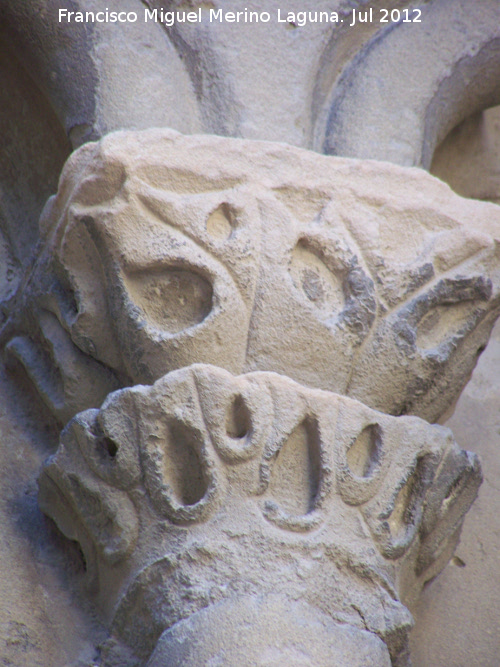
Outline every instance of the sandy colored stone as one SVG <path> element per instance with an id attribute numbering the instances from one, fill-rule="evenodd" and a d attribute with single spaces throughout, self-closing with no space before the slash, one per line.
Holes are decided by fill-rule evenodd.
<path id="1" fill-rule="evenodd" d="M 220 664 L 268 664 L 264 656 L 275 651 L 285 661 L 286 647 L 294 636 L 291 664 L 303 664 L 308 654 L 313 664 L 345 663 L 347 654 L 359 651 L 359 664 L 388 665 L 389 653 L 396 664 L 407 664 L 407 636 L 413 620 L 401 602 L 415 599 L 423 583 L 437 574 L 453 552 L 462 519 L 476 494 L 481 478 L 478 460 L 456 447 L 449 430 L 413 417 L 389 417 L 353 400 L 324 391 L 305 388 L 275 373 L 252 373 L 236 377 L 217 367 L 197 364 L 166 375 L 150 387 L 138 386 L 110 394 L 101 409 L 82 412 L 64 429 L 57 453 L 45 464 L 40 480 L 40 505 L 57 523 L 66 536 L 82 545 L 89 587 L 115 637 L 130 650 L 132 666 L 166 659 L 168 664 L 202 664 L 219 656 Z M 110 649 L 103 665 L 119 665 L 116 648 Z M 219 618 L 221 625 L 214 640 L 210 639 Z M 245 609 L 260 620 L 249 622 Z M 254 647 L 248 654 L 244 642 Z M 240 645 L 242 631 L 248 638 Z"/>
<path id="2" fill-rule="evenodd" d="M 420 23 L 402 21 L 397 24 L 388 23 L 359 48 L 356 59 L 346 65 L 341 75 L 331 87 L 329 103 L 323 113 L 323 128 L 318 121 L 315 149 L 338 155 L 385 160 L 404 165 L 430 167 L 434 151 L 453 128 L 466 118 L 499 103 L 497 82 L 500 69 L 500 52 L 498 44 L 499 7 L 493 0 L 479 0 L 471 4 L 468 0 L 439 0 L 420 5 Z M 413 18 L 413 6 L 408 15 Z"/>
<path id="3" fill-rule="evenodd" d="M 69 421 L 57 452 L 44 469 L 40 484 L 42 507 L 83 551 L 89 590 L 112 634 L 101 650 L 104 666 L 156 664 L 177 651 L 184 626 L 192 664 L 220 656 L 228 665 L 241 658 L 202 638 L 214 621 L 211 606 L 221 604 L 223 645 L 238 635 L 245 603 L 275 617 L 282 602 L 268 600 L 275 593 L 306 605 L 295 617 L 311 617 L 291 650 L 285 640 L 279 645 L 256 626 L 248 638 L 264 661 L 272 647 L 291 660 L 344 660 L 342 651 L 365 644 L 380 663 L 408 664 L 408 633 L 413 621 L 403 603 L 414 605 L 421 587 L 442 569 L 456 546 L 463 517 L 475 497 L 481 477 L 478 460 L 454 445 L 449 432 L 404 413 L 436 421 L 452 407 L 486 343 L 500 306 L 499 211 L 495 205 L 462 199 L 441 182 L 419 170 L 378 163 L 326 157 L 280 144 L 202 136 L 185 137 L 169 129 L 116 134 L 75 151 L 63 172 L 57 196 L 48 201 L 40 222 L 41 246 L 10 305 L 1 336 L 8 367 L 46 422 L 48 409 L 56 431 Z M 328 642 L 321 613 L 341 632 L 335 648 Z M 225 614 L 240 620 L 224 627 Z M 344 636 L 337 623 L 355 628 Z M 313 655 L 314 636 L 323 638 Z"/>
<path id="4" fill-rule="evenodd" d="M 430 664 L 444 664 L 454 667 L 471 664 L 496 666 L 499 647 L 500 589 L 498 578 L 495 574 L 499 569 L 500 540 L 497 519 L 500 508 L 500 495 L 497 482 L 499 472 L 498 451 L 500 436 L 500 427 L 497 406 L 500 393 L 498 366 L 500 359 L 500 328 L 497 323 L 487 349 L 479 361 L 471 380 L 460 398 L 453 416 L 448 423 L 460 443 L 467 442 L 469 447 L 480 455 L 485 476 L 479 495 L 466 520 L 456 555 L 440 576 L 426 587 L 418 604 L 412 609 L 417 623 L 412 635 L 412 659 L 416 667 L 425 667 Z M 440 619 L 438 634 L 434 629 L 436 619 Z"/>
<path id="5" fill-rule="evenodd" d="M 294 602 L 278 596 L 272 596 L 263 600 L 258 598 L 243 599 L 233 604 L 219 603 L 190 617 L 162 635 L 154 654 L 148 662 L 147 667 L 173 667 L 181 664 L 190 667 L 206 664 L 277 667 L 284 665 L 292 667 L 319 667 L 330 664 L 348 664 L 352 667 L 390 666 L 390 659 L 382 642 L 373 634 L 341 624 L 334 624 L 327 616 L 312 610 L 302 602 Z M 267 644 L 258 638 L 267 637 Z M 233 641 L 237 627 L 237 641 Z"/>
<path id="6" fill-rule="evenodd" d="M 153 381 L 161 375 L 194 362 L 212 363 L 235 373 L 252 370 L 276 371 L 307 385 L 346 394 L 390 414 L 415 414 L 435 422 L 456 400 L 486 342 L 500 305 L 498 245 L 500 217 L 496 206 L 459 198 L 445 185 L 421 171 L 372 162 L 359 162 L 322 156 L 283 145 L 209 137 L 186 137 L 164 129 L 139 133 L 111 134 L 99 144 L 88 144 L 73 155 L 62 176 L 58 196 L 47 205 L 41 224 L 42 244 L 37 258 L 12 304 L 12 315 L 1 335 L 12 361 L 20 362 L 51 412 L 63 423 L 81 409 L 98 407 L 108 392 L 121 386 Z M 60 369 L 55 376 L 43 370 L 53 363 Z"/>
<path id="7" fill-rule="evenodd" d="M 107 270 L 89 279 L 102 260 L 77 221 L 57 212 L 61 234 L 47 237 L 29 286 L 21 299 L 9 303 L 37 238 L 36 219 L 48 193 L 54 192 L 60 168 L 68 150 L 114 129 L 167 126 L 184 132 L 214 132 L 429 167 L 461 194 L 496 201 L 498 193 L 496 139 L 477 116 L 453 130 L 466 117 L 498 102 L 498 15 L 496 0 L 433 0 L 422 5 L 424 25 L 357 24 L 357 27 L 285 24 L 248 27 L 231 24 L 206 29 L 181 24 L 168 32 L 160 26 L 86 26 L 57 25 L 58 2 L 5 0 L 0 8 L 2 48 L 0 50 L 4 100 L 0 120 L 5 147 L 0 161 L 0 296 L 11 323 L 5 331 L 9 371 L 19 382 L 44 429 L 54 416 L 54 433 L 80 409 L 99 407 L 110 391 L 139 382 L 152 382 L 165 373 L 196 360 L 224 365 L 235 374 L 259 369 L 288 373 L 305 385 L 347 392 L 388 412 L 414 412 L 434 421 L 449 409 L 474 365 L 474 353 L 482 350 L 496 310 L 494 209 L 452 198 L 423 175 L 366 165 L 361 179 L 357 167 L 319 167 L 281 146 L 274 150 L 265 178 L 248 143 L 250 175 L 241 159 L 236 185 L 222 177 L 219 170 L 227 154 L 228 170 L 236 163 L 224 143 L 215 158 L 209 147 L 197 172 L 198 145 L 192 145 L 187 179 L 199 185 L 200 169 L 210 174 L 213 200 L 196 201 L 197 191 L 161 194 L 157 208 L 160 212 L 177 208 L 179 235 L 158 231 L 158 224 L 140 222 L 152 249 L 161 236 L 164 246 L 186 243 L 182 262 L 166 279 L 147 271 L 126 272 L 148 254 L 128 239 L 137 233 L 135 200 L 141 193 L 149 206 L 153 199 L 143 183 L 131 185 L 132 160 L 147 162 L 149 149 L 122 156 L 126 174 L 125 189 L 111 202 L 79 201 L 78 169 L 85 166 L 81 157 L 66 171 L 65 184 L 75 190 L 77 203 L 107 231 L 102 246 Z M 496 665 L 499 646 L 493 621 L 496 613 L 498 493 L 494 490 L 497 466 L 497 359 L 493 340 L 452 421 L 460 445 L 482 452 L 486 478 L 453 563 L 426 590 L 417 611 L 413 650 L 416 665 Z M 35 481 L 42 457 L 37 450 L 41 436 L 25 436 L 21 414 L 2 417 L 2 486 L 8 498 L 1 508 L 3 577 L 0 658 L 19 664 L 67 664 L 78 654 L 87 667 L 95 637 L 57 576 L 57 562 L 42 567 L 48 548 L 42 519 L 34 503 Z M 201 626 L 228 630 L 223 607 L 205 626 L 197 614 L 160 641 L 154 661 L 181 650 L 179 638 L 189 635 L 193 663 L 220 657 L 220 645 L 199 631 Z M 223 248 L 234 233 L 234 201 L 250 211 L 249 233 L 244 243 L 256 258 L 244 271 L 230 266 L 235 243 L 224 255 Z M 227 318 L 235 334 L 210 346 L 210 337 L 181 335 L 210 319 L 207 303 L 234 308 L 239 317 Z M 284 641 L 262 659 L 292 664 L 303 659 L 310 664 L 313 653 L 296 652 L 287 637 L 287 624 L 274 623 Z M 270 627 L 283 608 L 279 599 L 271 614 L 257 597 L 240 607 L 226 607 L 240 619 L 246 608 L 257 620 L 259 608 Z M 137 329 L 166 327 L 166 312 L 188 302 L 188 309 L 176 311 L 169 344 Z M 343 287 L 365 286 L 367 297 L 362 308 L 349 312 Z M 102 648 L 106 660 L 125 667 L 126 650 L 110 641 Z M 347 22 L 353 9 L 338 2 L 317 2 L 313 10 L 339 10 Z M 230 10 L 263 8 L 252 2 L 222 0 L 216 5 Z M 9 501 L 14 497 L 22 508 L 23 491 L 32 503 L 31 520 Z M 135 0 L 109 0 L 108 7 L 142 10 Z M 121 315 L 122 275 L 129 280 L 122 291 L 129 295 L 133 310 Z M 74 0 L 74 9 L 102 8 L 95 0 Z M 347 327 L 334 327 L 332 308 L 345 313 Z M 227 296 L 232 284 L 243 294 L 239 309 Z M 335 245 L 334 280 L 330 261 L 318 249 Z M 299 160 L 300 188 L 293 170 L 277 163 Z M 316 237 L 305 222 L 319 221 L 324 236 Z M 366 336 L 363 330 L 375 299 L 376 315 Z M 34 556 L 26 524 L 40 540 Z M 332 171 L 317 195 L 317 174 Z M 335 235 L 340 210 L 347 236 Z M 309 617 L 310 608 L 294 607 L 290 615 Z M 350 257 L 356 257 L 359 271 L 345 270 Z M 361 332 L 347 329 L 362 313 Z M 476 221 L 492 219 L 478 235 Z M 217 276 L 218 292 L 203 280 Z M 274 14 L 280 2 L 269 0 L 267 7 Z M 428 220 L 420 237 L 413 226 Z M 154 295 L 171 293 L 164 306 Z M 243 245 L 234 256 L 242 263 L 245 250 Z M 335 329 L 338 343 L 330 345 L 328 337 Z M 227 426 L 238 435 L 238 419 Z M 121 196 L 129 207 L 115 207 Z M 56 448 L 57 435 L 44 452 Z M 157 248 L 161 261 L 172 259 Z M 277 288 L 271 299 L 266 285 Z"/>

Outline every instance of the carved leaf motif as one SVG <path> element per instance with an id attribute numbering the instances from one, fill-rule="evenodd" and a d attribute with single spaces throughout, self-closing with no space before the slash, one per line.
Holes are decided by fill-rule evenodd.
<path id="1" fill-rule="evenodd" d="M 497 315 L 499 304 L 498 293 L 494 297 L 491 280 L 475 275 L 466 278 L 458 275 L 425 284 L 415 296 L 411 296 L 400 305 L 378 320 L 371 336 L 361 351 L 353 368 L 347 393 L 381 410 L 395 414 L 415 414 L 435 422 L 447 406 L 458 395 L 487 339 L 492 323 Z M 379 360 L 384 360 L 383 368 Z"/>
<path id="2" fill-rule="evenodd" d="M 379 410 L 393 414 L 416 414 L 432 421 L 436 421 L 460 391 L 488 337 L 492 324 L 500 309 L 500 265 L 494 247 L 494 238 L 500 238 L 500 219 L 490 226 L 491 236 L 470 233 L 459 216 L 445 218 L 438 209 L 431 213 L 410 185 L 406 193 L 410 199 L 403 214 L 394 200 L 366 196 L 368 185 L 362 176 L 355 186 L 357 199 L 353 212 L 332 198 L 319 206 L 312 197 L 309 212 L 303 199 L 298 211 L 287 206 L 283 187 L 279 192 L 279 203 L 268 204 L 265 217 L 289 217 L 279 230 L 269 226 L 264 231 L 268 246 L 277 247 L 279 235 L 285 249 L 263 256 L 262 277 L 257 289 L 258 310 L 254 311 L 248 349 L 248 358 L 252 366 L 277 371 L 304 383 L 351 396 Z M 456 251 L 456 257 L 443 259 L 443 235 Z M 292 277 L 293 290 L 279 276 L 285 266 Z M 419 223 L 404 226 L 407 215 Z M 396 237 L 404 248 L 398 258 Z M 280 331 L 288 332 L 284 341 L 277 336 Z M 420 215 L 430 216 L 431 220 L 421 220 Z M 274 297 L 270 295 L 269 285 L 273 285 Z M 488 277 L 482 275 L 487 265 Z"/>
<path id="3" fill-rule="evenodd" d="M 341 312 L 344 306 L 344 296 L 342 282 L 323 262 L 320 257 L 310 250 L 304 242 L 299 242 L 293 250 L 290 271 L 294 284 L 320 313 L 327 317 L 331 317 Z"/>
<path id="4" fill-rule="evenodd" d="M 3 329 L 3 344 L 28 336 L 43 345 L 39 311 L 31 306 L 39 301 L 61 321 L 75 348 L 75 360 L 81 354 L 103 365 L 102 391 L 109 391 L 106 372 L 115 373 L 121 386 L 153 382 L 167 372 L 199 362 L 217 365 L 235 373 L 259 370 L 278 372 L 306 385 L 348 395 L 391 415 L 414 414 L 435 422 L 452 404 L 469 376 L 500 309 L 500 214 L 495 206 L 462 199 L 432 177 L 418 170 L 325 157 L 290 147 L 212 137 L 183 137 L 165 129 L 143 133 L 110 135 L 99 146 L 99 163 L 94 167 L 100 183 L 108 174 L 111 183 L 104 199 L 88 184 L 94 177 L 87 152 L 75 153 L 62 176 L 59 194 L 47 211 L 40 253 L 12 304 L 21 314 L 13 314 Z M 64 418 L 93 405 L 89 391 L 75 398 L 62 377 L 64 411 L 52 406 Z M 58 364 L 63 375 L 69 374 L 64 363 Z"/>
<path id="5" fill-rule="evenodd" d="M 138 434 L 145 485 L 154 506 L 159 515 L 175 523 L 188 523 L 201 520 L 212 510 L 218 487 L 212 456 L 209 450 L 208 436 L 204 427 L 202 414 L 197 399 L 197 391 L 189 370 L 180 370 L 161 380 L 153 388 L 153 396 L 149 397 L 144 391 L 137 391 L 138 411 L 144 411 L 144 418 L 149 428 L 141 427 Z"/>
<path id="6" fill-rule="evenodd" d="M 298 594 L 310 588 L 329 610 L 346 609 L 346 600 L 369 619 L 366 624 L 371 632 L 392 632 L 408 623 L 397 596 L 420 586 L 443 567 L 451 554 L 463 516 L 472 501 L 481 477 L 477 458 L 456 448 L 447 428 L 430 425 L 418 418 L 383 415 L 352 399 L 306 387 L 273 373 L 257 372 L 236 377 L 218 367 L 198 364 L 166 374 L 151 386 L 138 386 L 112 393 L 100 410 L 90 410 L 75 417 L 65 432 L 57 454 L 46 464 L 40 480 L 40 498 L 43 506 L 70 539 L 79 541 L 90 569 L 86 576 L 105 589 L 111 563 L 121 584 L 116 590 L 114 630 L 146 660 L 160 633 L 175 622 L 227 596 L 231 586 L 244 591 L 249 583 L 264 596 L 281 589 Z M 137 613 L 145 623 L 132 623 Z"/>
<path id="7" fill-rule="evenodd" d="M 228 373 L 220 369 L 215 375 L 212 368 L 204 365 L 193 365 L 193 369 L 200 403 L 206 425 L 209 430 L 212 442 L 219 456 L 228 463 L 242 462 L 255 458 L 265 445 L 271 420 L 272 406 L 269 392 L 258 383 L 236 380 Z"/>

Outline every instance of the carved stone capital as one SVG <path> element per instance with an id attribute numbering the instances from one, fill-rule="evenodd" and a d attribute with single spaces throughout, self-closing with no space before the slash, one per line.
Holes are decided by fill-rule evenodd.
<path id="1" fill-rule="evenodd" d="M 202 664 L 218 655 L 224 642 L 230 642 L 232 659 L 222 664 L 256 664 L 275 644 L 276 622 L 289 628 L 281 640 L 282 660 L 286 660 L 286 636 L 316 665 L 339 664 L 359 645 L 372 656 L 370 664 L 389 665 L 384 642 L 394 662 L 404 657 L 411 617 L 401 601 L 415 596 L 422 584 L 442 568 L 451 555 L 462 520 L 475 496 L 482 477 L 477 457 L 458 449 L 448 428 L 430 425 L 415 417 L 390 417 L 347 397 L 305 387 L 274 373 L 257 372 L 235 377 L 216 366 L 196 365 L 166 375 L 151 386 L 140 386 L 111 393 L 100 410 L 89 410 L 76 416 L 64 431 L 57 454 L 46 464 L 40 479 L 40 504 L 70 538 L 80 542 L 86 561 L 88 582 L 106 612 L 114 635 L 129 647 L 143 665 L 161 638 L 150 664 Z M 220 620 L 224 634 L 211 642 L 194 642 L 194 634 L 208 637 Z M 255 649 L 249 656 L 238 642 L 239 631 L 246 632 Z M 248 629 L 244 611 L 259 619 L 253 630 Z M 181 661 L 161 662 L 171 655 L 185 656 Z"/>
<path id="2" fill-rule="evenodd" d="M 10 315 L 0 334 L 9 365 L 21 368 L 48 410 L 63 425 L 80 410 L 100 406 L 107 393 L 120 387 L 152 382 L 172 370 L 201 362 L 217 365 L 237 374 L 254 370 L 275 371 L 306 385 L 345 394 L 389 414 L 413 414 L 436 422 L 453 404 L 471 373 L 500 310 L 500 215 L 496 206 L 456 196 L 446 185 L 422 171 L 383 163 L 327 157 L 281 144 L 204 136 L 186 137 L 167 129 L 110 134 L 99 143 L 86 145 L 72 155 L 62 174 L 58 195 L 49 202 L 41 219 L 41 241 L 35 260 L 8 309 Z"/>
<path id="3" fill-rule="evenodd" d="M 464 515 L 476 495 L 481 476 L 478 459 L 457 447 L 448 429 L 430 424 L 449 411 L 469 376 L 500 312 L 500 215 L 498 207 L 457 197 L 447 186 L 420 170 L 323 156 L 284 145 L 204 136 L 188 138 L 168 130 L 112 134 L 73 153 L 65 168 L 57 195 L 49 202 L 41 219 L 41 242 L 28 273 L 7 306 L 8 316 L 0 334 L 7 365 L 63 431 L 60 444 L 40 476 L 40 504 L 67 537 L 80 543 L 87 567 L 87 582 L 112 634 L 102 651 L 106 667 L 220 664 L 311 665 L 349 664 L 406 665 L 411 616 L 406 606 L 452 556 Z"/>

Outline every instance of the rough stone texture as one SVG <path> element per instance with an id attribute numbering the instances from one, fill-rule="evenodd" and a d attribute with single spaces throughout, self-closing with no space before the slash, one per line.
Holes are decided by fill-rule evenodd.
<path id="1" fill-rule="evenodd" d="M 390 660 L 384 644 L 372 634 L 349 626 L 332 623 L 331 619 L 300 601 L 292 601 L 274 595 L 264 600 L 257 598 L 246 598 L 232 604 L 222 602 L 200 612 L 181 622 L 163 634 L 147 667 L 162 667 L 182 665 L 193 667 L 203 664 L 238 665 L 250 667 L 254 665 L 304 667 L 319 667 L 330 664 L 347 664 L 353 667 L 367 667 L 371 665 L 390 666 Z M 256 637 L 268 637 L 268 645 L 263 647 Z M 234 641 L 236 623 L 238 627 L 237 642 Z"/>
<path id="2" fill-rule="evenodd" d="M 434 421 L 448 411 L 469 375 L 498 315 L 500 280 L 498 252 L 500 213 L 495 205 L 461 199 L 446 186 L 420 170 L 322 156 L 282 145 L 153 130 L 140 133 L 118 133 L 74 152 L 61 178 L 58 195 L 49 202 L 42 217 L 40 249 L 9 307 L 10 315 L 1 333 L 9 371 L 53 417 L 55 431 L 73 417 L 40 479 L 40 503 L 67 537 L 82 547 L 88 588 L 112 634 L 102 647 L 102 665 L 157 665 L 168 660 L 197 664 L 216 659 L 225 664 L 269 660 L 325 665 L 359 649 L 359 664 L 408 665 L 408 633 L 413 621 L 403 603 L 414 604 L 422 586 L 442 569 L 456 545 L 463 516 L 474 499 L 481 476 L 477 459 L 454 446 L 449 432 L 413 417 L 389 417 L 410 412 Z M 238 649 L 237 642 L 247 607 L 262 618 Z M 401 224 L 408 240 L 404 251 L 390 240 Z M 284 632 L 283 604 L 298 627 Z M 219 617 L 222 632 L 215 641 L 208 640 Z M 243 655 L 245 641 L 255 654 Z"/>
<path id="3" fill-rule="evenodd" d="M 394 664 L 406 665 L 407 635 L 412 619 L 399 600 L 415 598 L 422 583 L 436 575 L 453 552 L 462 518 L 474 498 L 481 479 L 478 460 L 455 446 L 449 431 L 413 417 L 389 417 L 348 398 L 303 387 L 274 373 L 253 373 L 238 377 L 212 366 L 196 365 L 168 374 L 150 387 L 139 386 L 110 394 L 101 409 L 82 412 L 64 429 L 57 454 L 45 465 L 40 481 L 40 504 L 70 539 L 77 541 L 83 549 L 89 585 L 115 635 L 129 647 L 142 665 L 162 637 L 151 664 L 185 664 L 170 645 L 180 642 L 194 666 L 218 655 L 222 665 L 263 664 L 264 655 L 280 648 L 275 643 L 276 632 L 314 665 L 345 664 L 346 656 L 360 648 L 360 664 L 389 665 L 389 654 L 366 631 L 386 641 Z M 250 611 L 256 604 L 259 623 L 246 630 L 252 653 L 239 643 L 240 626 L 248 627 L 246 597 Z M 203 637 L 210 637 L 219 618 L 223 632 L 205 647 Z M 267 626 L 288 624 L 288 632 L 266 631 Z M 330 632 L 323 628 L 329 618 L 337 622 Z M 112 654 L 102 664 L 117 664 Z M 194 613 L 197 618 L 176 626 Z M 204 615 L 199 611 L 217 604 Z"/>
<path id="4" fill-rule="evenodd" d="M 436 422 L 455 401 L 487 341 L 500 305 L 500 270 L 498 258 L 500 219 L 498 207 L 457 197 L 448 187 L 421 171 L 380 164 L 338 160 L 276 144 L 207 137 L 185 137 L 170 131 L 153 130 L 142 133 L 116 133 L 73 154 L 62 176 L 58 196 L 47 205 L 41 223 L 42 244 L 39 255 L 9 307 L 12 313 L 1 334 L 10 364 L 20 363 L 50 411 L 62 425 L 79 410 L 99 406 L 108 392 L 121 386 L 153 381 L 169 371 L 197 362 L 212 363 L 236 373 L 251 370 L 276 371 L 307 385 L 346 394 L 390 414 L 414 414 Z"/>
<path id="5" fill-rule="evenodd" d="M 21 160 L 29 168 L 58 147 L 67 155 L 66 135 L 74 148 L 116 129 L 140 129 L 155 126 L 170 127 L 183 132 L 206 132 L 256 139 L 276 140 L 329 153 L 365 158 L 386 159 L 399 164 L 430 166 L 434 150 L 455 126 L 472 114 L 498 103 L 499 42 L 497 30 L 500 9 L 494 0 L 433 0 L 421 4 L 421 23 L 379 23 L 380 8 L 413 11 L 414 3 L 409 0 L 359 0 L 351 2 L 321 0 L 315 3 L 312 12 L 336 11 L 344 23 L 276 23 L 277 12 L 311 10 L 308 6 L 284 8 L 279 0 L 267 0 L 265 8 L 274 20 L 258 24 L 178 24 L 170 28 L 142 21 L 144 8 L 186 9 L 178 0 L 108 0 L 108 10 L 136 11 L 142 19 L 133 25 L 58 23 L 58 0 L 34 0 L 28 3 L 5 0 L 0 5 L 0 18 L 6 40 L 13 45 L 14 54 L 3 54 L 5 62 L 19 58 L 32 88 L 44 100 L 30 106 L 49 123 L 58 137 Z M 212 6 L 227 11 L 262 11 L 261 3 L 251 0 L 220 0 Z M 25 136 L 33 136 L 33 130 L 21 128 L 18 113 L 6 102 L 1 115 Z M 100 0 L 71 0 L 71 10 L 94 11 L 103 8 Z M 375 21 L 350 27 L 353 8 L 361 12 L 373 10 Z M 212 4 L 193 1 L 187 5 L 201 8 L 204 18 Z M 32 188 L 23 190 L 23 198 L 32 196 Z M 39 209 L 31 221 L 34 228 Z"/>
<path id="6" fill-rule="evenodd" d="M 0 4 L 2 93 L 1 118 L 3 149 L 0 159 L 0 297 L 12 315 L 12 297 L 38 237 L 37 218 L 47 195 L 55 191 L 58 174 L 69 149 L 114 129 L 168 126 L 186 132 L 213 132 L 250 138 L 278 140 L 323 151 L 388 159 L 399 164 L 418 164 L 428 167 L 463 195 L 498 201 L 498 154 L 493 112 L 479 113 L 498 101 L 499 5 L 493 0 L 434 0 L 421 4 L 424 26 L 359 24 L 354 28 L 324 25 L 214 26 L 209 28 L 181 25 L 170 31 L 158 26 L 56 26 L 56 0 L 4 1 Z M 494 347 L 487 350 L 475 382 L 457 408 L 453 423 L 459 443 L 482 451 L 487 476 L 477 510 L 466 527 L 461 548 L 445 573 L 425 589 L 423 602 L 416 608 L 417 626 L 413 648 L 416 665 L 497 665 L 500 644 L 491 623 L 496 611 L 496 532 L 500 503 L 495 487 L 496 450 L 497 363 Z M 4 586 L 0 658 L 25 667 L 28 647 L 42 645 L 46 663 L 66 667 L 72 655 L 91 665 L 89 645 L 101 641 L 78 612 L 63 601 L 74 594 L 57 576 L 45 579 L 43 598 L 37 597 L 37 577 L 52 553 L 55 574 L 61 566 L 55 555 L 61 547 L 51 541 L 39 512 L 20 514 L 7 502 L 0 520 L 7 547 L 2 553 L 2 581 L 16 580 L 20 586 Z M 50 315 L 42 318 L 38 304 L 28 325 L 25 312 L 20 334 L 28 339 L 10 345 L 11 372 L 19 383 L 23 375 L 15 370 L 16 358 L 26 361 L 42 341 L 42 356 L 35 354 L 29 365 L 42 369 L 34 378 L 46 400 L 41 406 L 33 400 L 34 422 L 50 421 L 47 404 L 60 422 L 51 429 L 53 450 L 60 425 L 81 408 L 79 401 L 97 406 L 109 390 L 134 380 L 95 369 L 89 355 L 82 358 L 60 333 Z M 36 449 L 42 436 L 31 432 L 24 439 L 25 419 L 10 402 L 25 403 L 10 383 L 2 384 L 2 445 L 6 471 L 2 486 L 34 503 L 34 478 L 44 455 Z M 347 19 L 353 9 L 411 7 L 410 2 L 395 0 L 340 2 L 316 2 L 313 10 L 338 10 Z M 296 261 L 290 276 L 308 301 L 317 284 L 329 286 L 327 281 L 302 280 L 306 273 Z M 74 361 L 63 369 L 64 393 L 50 394 L 59 381 L 51 363 L 69 355 Z M 55 600 L 48 617 L 57 619 L 57 632 L 47 632 L 48 621 L 31 610 L 41 610 L 49 597 Z M 265 655 L 268 662 L 302 660 L 284 644 L 280 654 Z M 108 0 L 109 9 L 143 9 L 139 0 Z M 217 0 L 224 9 L 263 9 L 252 2 Z M 93 0 L 71 0 L 73 9 L 94 9 L 101 4 Z M 224 215 L 213 218 L 211 229 L 224 237 Z M 40 540 L 37 548 L 26 541 L 26 524 Z M 58 273 L 55 290 L 66 294 L 65 278 Z M 473 234 L 475 213 L 462 218 Z M 45 276 L 37 292 L 51 294 Z M 406 229 L 415 219 L 409 216 L 396 229 Z M 474 332 L 469 332 L 465 348 L 472 349 Z M 291 360 L 273 357 L 279 369 Z M 197 633 L 197 619 L 183 631 Z M 211 650 L 206 635 L 198 650 Z M 269 0 L 267 8 L 274 13 L 280 3 Z M 313 273 L 326 277 L 314 259 Z M 77 570 L 78 557 L 64 554 Z M 207 654 L 199 653 L 189 659 L 201 662 Z M 432 374 L 427 354 L 423 371 Z M 454 129 L 461 120 L 477 112 L 476 116 Z M 176 637 L 162 639 L 173 649 Z M 421 320 L 433 327 L 432 315 Z"/>

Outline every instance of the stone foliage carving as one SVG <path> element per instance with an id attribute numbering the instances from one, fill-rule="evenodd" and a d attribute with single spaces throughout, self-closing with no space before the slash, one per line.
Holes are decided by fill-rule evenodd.
<path id="1" fill-rule="evenodd" d="M 466 382 L 498 316 L 500 297 L 500 215 L 494 205 L 461 199 L 440 182 L 419 170 L 322 156 L 278 144 L 209 137 L 184 137 L 171 130 L 111 134 L 98 144 L 87 144 L 71 157 L 41 220 L 41 242 L 31 268 L 8 307 L 10 313 L 0 335 L 9 367 L 23 370 L 35 395 L 64 430 L 56 455 L 48 461 L 40 478 L 40 502 L 66 536 L 82 545 L 89 584 L 112 634 L 103 651 L 103 665 L 230 664 L 340 664 L 357 652 L 360 664 L 408 665 L 407 638 L 412 619 L 405 606 L 452 555 L 464 515 L 476 495 L 481 476 L 478 459 L 456 447 L 448 430 L 432 425 L 450 408 Z M 249 654 L 240 653 L 235 638 L 240 633 Z"/>
<path id="2" fill-rule="evenodd" d="M 499 308 L 500 275 L 498 257 L 500 217 L 494 206 L 461 198 L 424 172 L 386 164 L 330 158 L 278 144 L 209 137 L 185 137 L 167 129 L 111 134 L 98 144 L 88 144 L 72 155 L 62 175 L 58 196 L 49 203 L 42 217 L 40 252 L 11 306 L 13 312 L 1 335 L 12 362 L 20 362 L 47 406 L 62 424 L 80 410 L 99 406 L 108 392 L 122 386 L 152 382 L 170 371 L 196 362 L 211 363 L 236 373 L 258 370 L 276 371 L 306 385 L 345 394 L 390 414 L 415 414 L 433 422 L 440 418 L 459 394 L 487 340 Z"/>
<path id="3" fill-rule="evenodd" d="M 453 551 L 461 521 L 481 481 L 478 459 L 456 447 L 449 430 L 412 417 L 395 418 L 375 411 L 347 397 L 304 387 L 276 374 L 259 372 L 236 377 L 214 366 L 196 365 L 166 375 L 151 387 L 139 386 L 110 394 L 101 409 L 88 410 L 75 417 L 63 433 L 58 453 L 45 467 L 40 482 L 42 508 L 83 548 L 89 582 L 107 612 L 113 632 L 137 655 L 137 665 L 148 659 L 159 637 L 179 621 L 217 604 L 222 616 L 242 613 L 246 597 L 257 597 L 265 612 L 276 596 L 306 603 L 312 626 L 295 640 L 311 650 L 318 620 L 325 614 L 337 624 L 334 636 L 341 636 L 339 654 L 332 641 L 310 653 L 310 664 L 326 665 L 323 655 L 341 664 L 358 643 L 372 655 L 371 664 L 389 665 L 385 650 L 375 637 L 383 639 L 396 663 L 404 655 L 411 618 L 399 600 L 414 595 L 423 582 L 440 570 Z M 168 631 L 151 664 L 206 664 L 194 648 L 187 662 L 162 662 L 176 642 Z M 262 656 L 271 640 L 263 628 L 252 637 Z M 264 664 L 234 650 L 237 664 Z M 204 648 L 214 660 L 222 647 Z M 202 633 L 211 634 L 200 620 Z"/>

